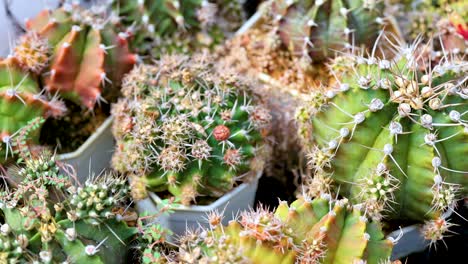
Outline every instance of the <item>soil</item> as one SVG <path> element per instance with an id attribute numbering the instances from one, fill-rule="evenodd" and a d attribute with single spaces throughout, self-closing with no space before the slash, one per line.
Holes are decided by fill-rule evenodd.
<path id="1" fill-rule="evenodd" d="M 70 101 L 64 101 L 68 110 L 66 115 L 57 119 L 49 118 L 44 124 L 41 130 L 40 141 L 41 144 L 52 147 L 58 154 L 72 152 L 81 146 L 96 130 L 105 120 L 110 114 L 110 104 L 102 104 L 101 107 L 96 107 L 92 112 Z"/>

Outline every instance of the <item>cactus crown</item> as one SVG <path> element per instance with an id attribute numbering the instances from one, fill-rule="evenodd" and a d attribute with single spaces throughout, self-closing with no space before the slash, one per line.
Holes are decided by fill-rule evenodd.
<path id="1" fill-rule="evenodd" d="M 358 206 L 349 206 L 346 200 L 330 201 L 326 198 L 311 199 L 298 199 L 289 206 L 282 201 L 274 213 L 261 208 L 254 211 L 241 213 L 239 220 L 230 222 L 228 226 L 222 227 L 219 214 L 212 213 L 208 216 L 211 228 L 194 233 L 190 232 L 180 240 L 181 244 L 177 256 L 183 261 L 190 263 L 321 263 L 361 263 L 358 261 L 367 261 L 367 263 L 380 263 L 389 257 L 394 241 L 384 239 L 378 223 L 368 222 L 361 212 Z"/>
<path id="2" fill-rule="evenodd" d="M 261 137 L 260 131 L 268 125 L 270 115 L 263 108 L 254 104 L 246 89 L 235 76 L 224 69 L 218 71 L 213 63 L 206 61 L 206 55 L 201 55 L 189 61 L 186 57 L 170 56 L 163 59 L 156 66 L 140 65 L 125 77 L 123 88 L 124 97 L 114 106 L 112 111 L 116 119 L 112 130 L 117 140 L 117 148 L 113 158 L 113 167 L 119 171 L 146 177 L 146 184 L 154 190 L 168 190 L 181 199 L 182 203 L 187 204 L 200 193 L 214 196 L 218 196 L 232 188 L 239 176 L 249 171 L 251 167 L 258 167 L 259 160 L 255 157 L 260 147 Z"/>
<path id="3" fill-rule="evenodd" d="M 162 54 L 183 53 L 187 53 L 207 47 L 211 48 L 218 44 L 228 35 L 232 34 L 241 24 L 243 20 L 242 6 L 238 0 L 218 0 L 214 1 L 200 0 L 166 0 L 148 1 L 114 0 L 114 8 L 121 18 L 123 24 L 130 27 L 129 32 L 135 39 L 132 43 L 139 52 L 145 53 L 151 50 L 153 57 L 160 58 Z"/>
<path id="4" fill-rule="evenodd" d="M 124 246 L 135 233 L 136 229 L 128 227 L 116 210 L 122 203 L 128 190 L 124 179 L 114 178 L 109 175 L 103 175 L 97 179 L 88 181 L 81 187 L 72 186 L 69 178 L 60 172 L 58 165 L 53 156 L 46 153 L 33 157 L 25 161 L 24 166 L 9 170 L 9 180 L 15 182 L 15 188 L 1 192 L 0 215 L 1 228 L 0 237 L 0 247 L 1 251 L 0 260 L 7 261 L 15 260 L 21 262 L 39 261 L 43 263 L 71 262 L 102 263 L 117 263 L 125 253 Z"/>
<path id="5" fill-rule="evenodd" d="M 457 193 L 466 193 L 468 167 L 464 159 L 468 153 L 467 137 L 468 133 L 468 124 L 463 117 L 468 111 L 466 100 L 468 96 L 466 75 L 467 63 L 450 56 L 444 57 L 439 64 L 429 69 L 430 64 L 415 53 L 418 47 L 415 45 L 408 48 L 401 48 L 393 60 L 389 60 L 350 55 L 340 61 L 341 65 L 333 65 L 332 69 L 337 77 L 337 84 L 324 94 L 312 94 L 312 100 L 327 101 L 320 107 L 299 111 L 298 122 L 310 120 L 314 130 L 313 136 L 314 144 L 310 145 L 310 167 L 318 174 L 324 177 L 330 177 L 341 186 L 340 192 L 354 202 L 363 203 L 368 207 L 368 213 L 379 219 L 386 214 L 393 217 L 421 220 L 439 215 L 449 207 L 453 206 L 457 198 Z"/>
<path id="6" fill-rule="evenodd" d="M 45 68 L 49 71 L 45 75 L 45 88 L 52 93 L 58 92 L 64 97 L 92 108 L 96 102 L 102 99 L 103 88 L 118 87 L 122 76 L 130 70 L 136 61 L 136 56 L 129 51 L 126 33 L 118 33 L 110 22 L 116 19 L 106 15 L 107 10 L 106 6 L 95 6 L 89 9 L 83 9 L 76 4 L 65 3 L 60 9 L 42 11 L 37 17 L 26 21 L 26 26 L 29 33 L 22 38 L 15 50 L 15 56 L 19 57 L 23 67 L 29 68 L 30 71 L 44 73 L 41 69 Z M 51 56 L 48 67 L 45 67 L 48 56 Z"/>

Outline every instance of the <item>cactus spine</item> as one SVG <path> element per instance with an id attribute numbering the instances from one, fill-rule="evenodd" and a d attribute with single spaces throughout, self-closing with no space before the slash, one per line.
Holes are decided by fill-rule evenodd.
<path id="1" fill-rule="evenodd" d="M 349 55 L 341 60 L 341 66 L 333 64 L 332 69 L 337 76 L 337 85 L 325 93 L 314 93 L 312 101 L 313 108 L 298 111 L 298 120 L 306 123 L 311 119 L 313 144 L 309 145 L 309 164 L 316 174 L 324 178 L 331 177 L 340 187 L 340 192 L 354 202 L 365 204 L 369 213 L 379 219 L 384 215 L 399 219 L 409 219 L 421 221 L 438 217 L 448 208 L 453 207 L 457 199 L 466 194 L 468 165 L 464 159 L 468 153 L 467 123 L 464 117 L 467 113 L 466 63 L 450 56 L 444 57 L 439 64 L 422 72 L 418 69 L 431 64 L 414 55 L 417 45 L 400 49 L 394 60 L 389 60 Z M 304 134 L 303 138 L 310 141 L 310 135 Z"/>
<path id="2" fill-rule="evenodd" d="M 129 227 L 117 211 L 128 191 L 125 180 L 105 175 L 96 180 L 89 180 L 81 187 L 72 186 L 68 176 L 62 175 L 54 158 L 46 154 L 33 158 L 26 159 L 24 167 L 10 170 L 10 180 L 19 179 L 14 188 L 1 193 L 0 212 L 0 263 L 27 263 L 37 261 L 43 263 L 120 263 L 126 252 L 126 245 L 137 231 L 136 228 Z"/>
<path id="3" fill-rule="evenodd" d="M 184 57 L 175 56 L 165 57 L 156 66 L 142 65 L 136 68 L 125 77 L 123 88 L 124 98 L 114 105 L 112 112 L 116 118 L 113 128 L 113 133 L 117 140 L 117 147 L 112 162 L 114 168 L 118 171 L 127 173 L 132 177 L 144 177 L 143 181 L 135 180 L 135 186 L 141 187 L 145 186 L 154 191 L 169 191 L 187 205 L 200 194 L 217 197 L 230 190 L 241 176 L 251 170 L 261 171 L 261 160 L 258 156 L 262 140 L 261 130 L 268 126 L 269 114 L 260 106 L 254 104 L 246 88 L 233 73 L 219 69 L 203 55 L 199 55 L 190 60 Z"/>
<path id="4" fill-rule="evenodd" d="M 117 32 L 111 22 L 115 18 L 106 16 L 106 6 L 95 6 L 88 10 L 82 9 L 78 5 L 65 3 L 62 8 L 42 11 L 38 16 L 26 22 L 27 29 L 33 34 L 37 34 L 42 38 L 46 39 L 50 47 L 52 57 L 45 80 L 47 90 L 52 93 L 59 92 L 63 97 L 84 105 L 92 109 L 96 102 L 102 99 L 103 88 L 113 86 L 118 87 L 121 79 L 133 66 L 136 61 L 136 56 L 130 53 L 126 34 Z M 27 38 L 26 42 L 22 44 L 27 46 Z"/>
<path id="5" fill-rule="evenodd" d="M 220 224 L 220 216 L 213 213 L 208 218 L 211 228 L 197 233 L 189 232 L 186 236 L 182 237 L 178 257 L 187 263 L 276 263 L 280 264 L 297 263 L 382 263 L 389 258 L 394 241 L 385 239 L 378 223 L 368 222 L 366 217 L 362 214 L 358 206 L 350 206 L 346 200 L 330 201 L 324 198 L 320 198 L 312 200 L 300 198 L 288 206 L 286 202 L 282 202 L 274 213 L 261 208 L 248 212 L 243 212 L 238 221 L 231 221 L 228 226 L 224 227 Z"/>

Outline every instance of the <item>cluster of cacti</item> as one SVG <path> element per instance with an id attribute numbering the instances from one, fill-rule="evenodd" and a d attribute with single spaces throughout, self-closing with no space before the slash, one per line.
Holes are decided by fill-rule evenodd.
<path id="1" fill-rule="evenodd" d="M 297 200 L 289 206 L 282 201 L 274 213 L 261 208 L 241 213 L 239 219 L 231 221 L 227 226 L 222 226 L 220 214 L 213 213 L 208 216 L 210 228 L 190 233 L 180 239 L 181 245 L 176 255 L 176 263 L 276 263 L 280 264 L 299 263 L 387 263 L 393 246 L 396 240 L 392 239 L 385 239 L 378 222 L 369 222 L 362 207 L 349 205 L 346 199 L 333 201 L 326 196 L 312 200 L 305 197 Z"/>
<path id="2" fill-rule="evenodd" d="M 15 49 L 15 55 L 20 61 L 25 69 L 38 73 L 44 73 L 46 90 L 51 93 L 58 93 L 63 97 L 93 109 L 96 102 L 103 100 L 103 88 L 117 87 L 120 83 L 122 76 L 130 70 L 136 62 L 137 57 L 129 51 L 128 35 L 123 32 L 118 32 L 116 26 L 112 23 L 116 18 L 107 14 L 107 5 L 94 6 L 89 9 L 84 9 L 75 4 L 65 3 L 61 8 L 43 11 L 36 17 L 26 21 L 28 33 L 23 36 Z M 39 50 L 34 46 L 44 47 Z"/>
<path id="3" fill-rule="evenodd" d="M 434 46 L 432 54 L 428 54 L 435 60 L 439 60 L 443 53 L 463 54 L 467 53 L 468 45 L 468 36 L 466 32 L 467 27 L 466 22 L 468 6 L 466 1 L 412 1 L 404 2 L 395 10 L 390 12 L 394 14 L 398 19 L 406 39 L 411 42 L 416 39 L 421 38 L 425 41 L 432 41 L 431 45 Z"/>
<path id="4" fill-rule="evenodd" d="M 262 137 L 261 131 L 268 127 L 270 115 L 259 105 L 255 104 L 254 99 L 236 75 L 224 69 L 220 69 L 204 55 L 198 55 L 189 60 L 185 57 L 177 56 L 169 56 L 164 58 L 155 65 L 139 65 L 124 78 L 122 90 L 124 96 L 113 108 L 112 112 L 115 117 L 113 133 L 118 142 L 112 162 L 114 169 L 129 175 L 133 183 L 134 198 L 146 197 L 145 187 L 153 191 L 168 191 L 180 199 L 183 204 L 188 204 L 199 195 L 217 197 L 232 189 L 238 180 L 249 178 L 244 174 L 250 171 L 257 172 L 262 169 L 262 160 L 260 156 Z"/>
<path id="5" fill-rule="evenodd" d="M 133 36 L 132 46 L 141 53 L 150 53 L 158 59 L 161 55 L 175 53 L 190 53 L 195 50 L 199 50 L 203 48 L 211 48 L 220 43 L 237 29 L 243 21 L 243 14 L 241 2 L 237 0 L 218 0 L 214 1 L 202 0 L 163 0 L 151 1 L 140 0 L 136 1 L 130 0 L 113 0 L 113 8 L 117 14 L 121 17 L 121 24 L 129 27 L 128 33 Z"/>
<path id="6" fill-rule="evenodd" d="M 394 60 L 388 60 L 350 54 L 330 67 L 337 77 L 337 84 L 323 93 L 312 93 L 311 103 L 298 111 L 298 121 L 304 124 L 312 123 L 312 134 L 304 133 L 311 130 L 299 130 L 309 149 L 309 164 L 317 176 L 326 179 L 332 179 L 339 188 L 340 193 L 356 203 L 363 203 L 368 213 L 379 220 L 383 215 L 396 219 L 405 219 L 420 220 L 437 218 L 449 208 L 453 208 L 457 200 L 467 194 L 468 176 L 468 164 L 465 158 L 468 153 L 468 124 L 464 117 L 468 112 L 467 101 L 468 95 L 466 74 L 467 68 L 466 62 L 455 59 L 451 56 L 443 57 L 440 63 L 424 71 L 420 71 L 421 63 L 431 64 L 415 56 L 417 45 L 409 48 L 401 48 Z"/>
<path id="7" fill-rule="evenodd" d="M 0 161 L 5 161 L 13 152 L 14 138 L 20 134 L 24 129 L 28 129 L 29 125 L 38 118 L 42 117 L 46 118 L 50 116 L 55 117 L 62 115 L 65 111 L 65 107 L 63 103 L 55 98 L 50 99 L 43 95 L 40 88 L 37 80 L 34 75 L 22 70 L 22 63 L 15 56 L 0 60 L 0 98 L 1 102 L 0 135 L 1 142 L 0 149 Z M 30 140 L 37 143 L 38 139 L 38 133 L 31 131 Z M 38 128 L 34 127 L 35 131 Z"/>
<path id="8" fill-rule="evenodd" d="M 6 189 L 1 193 L 0 210 L 0 262 L 7 263 L 121 263 L 127 251 L 126 246 L 137 232 L 136 228 L 127 225 L 123 208 L 129 188 L 126 184 L 125 179 L 104 175 L 89 180 L 82 186 L 73 186 L 69 176 L 60 172 L 60 168 L 54 157 L 47 154 L 43 154 L 34 158 L 30 157 L 26 159 L 23 166 L 9 170 L 8 177 L 11 183 L 12 189 Z"/>

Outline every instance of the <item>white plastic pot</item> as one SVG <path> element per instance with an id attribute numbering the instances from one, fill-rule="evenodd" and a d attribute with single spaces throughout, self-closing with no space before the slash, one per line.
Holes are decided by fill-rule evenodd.
<path id="1" fill-rule="evenodd" d="M 76 150 L 72 152 L 58 155 L 58 160 L 73 166 L 76 171 L 78 180 L 82 183 L 85 182 L 88 177 L 93 176 L 98 176 L 101 172 L 110 167 L 110 162 L 114 151 L 115 143 L 111 130 L 113 118 L 112 116 L 107 118 L 95 132 Z"/>
<path id="2" fill-rule="evenodd" d="M 234 219 L 237 214 L 241 211 L 249 209 L 253 207 L 259 179 L 261 176 L 261 172 L 259 172 L 256 178 L 250 182 L 243 183 L 208 205 L 202 205 L 182 206 L 174 209 L 173 213 L 161 216 L 155 221 L 159 222 L 162 226 L 171 230 L 176 235 L 183 235 L 187 229 L 195 229 L 201 226 L 206 227 L 210 226 L 206 220 L 207 214 L 213 211 L 216 211 L 224 214 L 223 223 L 226 226 L 230 220 Z M 157 194 L 150 192 L 149 197 L 142 201 L 138 201 L 136 206 L 139 213 L 157 214 L 159 212 L 158 205 L 161 204 L 161 199 Z"/>

